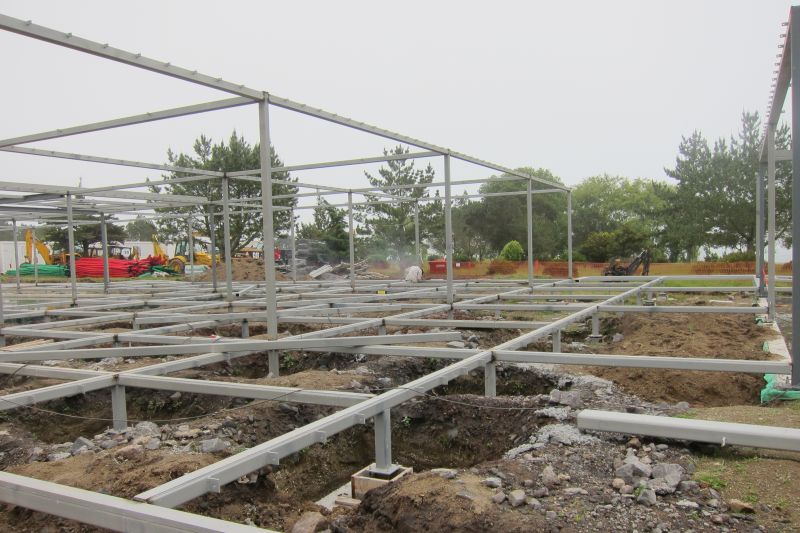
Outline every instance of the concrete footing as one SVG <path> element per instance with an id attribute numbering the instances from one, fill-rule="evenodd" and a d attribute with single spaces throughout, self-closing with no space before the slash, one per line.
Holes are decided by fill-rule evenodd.
<path id="1" fill-rule="evenodd" d="M 413 472 L 413 468 L 396 465 L 398 467 L 390 474 L 386 476 L 375 473 L 376 464 L 374 463 L 351 475 L 351 497 L 357 499 L 362 499 L 369 490 L 380 487 L 393 482 Z"/>

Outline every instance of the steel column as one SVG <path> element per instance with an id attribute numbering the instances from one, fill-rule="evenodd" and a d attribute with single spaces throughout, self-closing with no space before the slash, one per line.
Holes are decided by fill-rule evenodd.
<path id="1" fill-rule="evenodd" d="M 776 211 L 775 170 L 775 127 L 768 124 L 766 141 L 767 145 L 767 166 L 768 188 L 768 289 L 768 317 L 771 322 L 775 317 L 775 276 L 776 272 L 775 255 Z"/>
<path id="2" fill-rule="evenodd" d="M 269 374 L 273 377 L 278 377 L 280 374 L 280 353 L 274 350 L 268 352 L 268 370 Z"/>
<path id="3" fill-rule="evenodd" d="M 207 210 L 209 222 L 211 267 L 212 286 L 212 290 L 215 294 L 217 291 L 217 255 L 218 255 L 216 243 L 216 233 L 215 210 L 214 206 L 211 204 L 207 204 Z"/>
<path id="4" fill-rule="evenodd" d="M 195 255 L 193 235 L 193 228 L 192 226 L 191 217 L 186 217 L 187 234 L 187 238 L 189 254 L 190 282 L 192 285 L 194 282 L 194 259 Z"/>
<path id="5" fill-rule="evenodd" d="M 792 227 L 792 237 L 795 244 L 792 248 L 792 255 L 793 265 L 800 264 L 800 246 L 796 243 L 800 243 L 800 216 L 800 150 L 797 139 L 800 139 L 800 90 L 796 87 L 800 80 L 800 30 L 800 8 L 793 6 L 790 11 L 791 45 L 792 139 L 791 151 L 792 155 L 792 218 L 795 222 Z M 792 329 L 793 339 L 800 339 L 800 325 L 800 290 L 792 290 Z M 792 342 L 792 386 L 800 386 L 800 342 Z M 793 268 L 792 275 L 792 287 L 800 286 L 800 268 Z"/>
<path id="6" fill-rule="evenodd" d="M 104 212 L 100 213 L 101 244 L 102 259 L 103 265 L 103 275 L 104 293 L 108 295 L 109 289 L 110 277 L 108 253 L 109 254 L 107 231 L 107 224 Z"/>
<path id="7" fill-rule="evenodd" d="M 567 193 L 567 243 L 568 265 L 568 278 L 573 279 L 573 258 L 572 247 L 573 243 L 572 218 L 572 192 L 570 189 Z"/>
<path id="8" fill-rule="evenodd" d="M 19 260 L 18 239 L 18 231 L 16 219 L 12 219 L 13 244 L 14 246 L 14 258 L 16 273 L 16 289 L 18 293 L 20 290 L 20 264 Z"/>
<path id="9" fill-rule="evenodd" d="M 397 468 L 392 464 L 391 421 L 389 408 L 385 410 L 373 417 L 374 423 L 375 457 L 375 467 L 372 471 L 379 474 L 389 475 Z"/>
<path id="10" fill-rule="evenodd" d="M 557 353 L 561 353 L 561 331 L 562 330 L 558 329 L 552 332 L 552 351 Z"/>
<path id="11" fill-rule="evenodd" d="M 297 274 L 296 251 L 295 221 L 294 208 L 290 209 L 290 236 L 291 266 L 291 273 L 292 281 L 296 283 L 297 281 Z"/>
<path id="12" fill-rule="evenodd" d="M 116 385 L 111 388 L 113 430 L 122 431 L 127 427 L 126 391 L 124 386 Z"/>
<path id="13" fill-rule="evenodd" d="M 451 203 L 452 205 L 451 190 L 450 155 L 445 153 L 444 160 L 445 198 L 445 218 L 446 278 L 447 303 L 452 305 L 454 301 L 453 286 L 453 241 Z M 452 316 L 452 310 L 447 314 Z"/>
<path id="14" fill-rule="evenodd" d="M 67 220 L 68 238 L 68 253 L 70 272 L 71 295 L 72 299 L 72 306 L 75 306 L 77 301 L 77 284 L 75 262 L 74 221 L 73 219 L 72 198 L 71 193 L 67 193 L 66 196 Z"/>
<path id="15" fill-rule="evenodd" d="M 233 278 L 232 269 L 231 239 L 230 232 L 230 218 L 229 195 L 229 179 L 226 175 L 221 178 L 223 213 L 224 254 L 226 280 L 226 300 L 230 303 L 233 299 L 232 276 Z M 266 246 L 265 248 L 265 259 L 266 255 Z"/>
<path id="16" fill-rule="evenodd" d="M 36 248 L 36 244 L 37 240 L 35 231 L 32 230 L 32 257 L 34 276 L 34 286 L 38 288 L 38 252 Z"/>
<path id="17" fill-rule="evenodd" d="M 274 222 L 273 218 L 271 146 L 269 124 L 269 110 L 268 95 L 263 93 L 263 101 L 259 102 L 260 161 L 261 165 L 262 205 L 263 235 L 263 246 L 266 284 L 265 289 L 268 337 L 272 339 L 277 338 L 278 331 L 277 326 L 277 304 L 274 253 Z"/>
<path id="18" fill-rule="evenodd" d="M 418 263 L 421 269 L 423 264 L 421 255 L 420 244 L 419 217 L 419 201 L 417 200 L 414 205 L 414 221 L 415 243 L 415 259 Z"/>
<path id="19" fill-rule="evenodd" d="M 756 261 L 756 268 L 755 275 L 759 281 L 758 296 L 765 297 L 764 284 L 764 245 L 764 196 L 763 183 L 766 169 L 764 164 L 759 164 L 759 170 L 755 175 L 756 189 L 755 195 L 756 207 L 756 226 L 755 239 Z"/>
<path id="20" fill-rule="evenodd" d="M 526 204 L 527 210 L 526 214 L 527 226 L 527 252 L 528 282 L 529 286 L 533 288 L 534 271 L 533 256 L 533 228 L 532 219 L 533 215 L 532 198 L 532 180 L 527 180 L 527 191 Z"/>
<path id="21" fill-rule="evenodd" d="M 348 191 L 348 223 L 349 229 L 348 233 L 349 237 L 349 249 L 350 267 L 349 274 L 351 291 L 355 293 L 355 282 L 356 284 L 355 269 L 354 236 L 353 207 L 352 191 Z"/>

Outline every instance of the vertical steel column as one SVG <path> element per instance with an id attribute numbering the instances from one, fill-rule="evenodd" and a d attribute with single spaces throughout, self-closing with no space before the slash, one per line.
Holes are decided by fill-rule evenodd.
<path id="1" fill-rule="evenodd" d="M 355 293 L 356 278 L 355 271 L 354 237 L 353 207 L 352 196 L 352 191 L 348 191 L 348 204 L 349 246 L 350 268 L 349 276 L 350 278 L 351 291 Z"/>
<path id="2" fill-rule="evenodd" d="M 592 330 L 591 337 L 600 337 L 600 326 L 599 313 L 593 313 L 591 317 Z"/>
<path id="3" fill-rule="evenodd" d="M 190 280 L 190 284 L 194 284 L 194 261 L 195 253 L 193 235 L 193 229 L 191 220 L 191 216 L 186 218 L 187 232 L 187 237 L 189 253 Z"/>
<path id="4" fill-rule="evenodd" d="M 249 328 L 249 321 L 246 319 L 242 321 L 241 326 L 241 338 L 245 339 L 250 337 Z"/>
<path id="5" fill-rule="evenodd" d="M 567 192 L 567 227 L 568 269 L 568 276 L 571 280 L 573 277 L 573 265 L 572 242 L 573 237 L 572 224 L 572 189 Z"/>
<path id="6" fill-rule="evenodd" d="M 268 95 L 264 92 L 264 100 L 259 103 L 260 158 L 261 170 L 262 198 L 263 242 L 266 290 L 266 302 L 268 333 L 269 339 L 276 339 L 278 334 L 277 323 L 277 312 L 276 281 L 274 255 L 274 232 L 271 154 L 271 147 L 269 127 L 269 110 Z"/>
<path id="7" fill-rule="evenodd" d="M 291 263 L 292 280 L 295 284 L 297 281 L 297 274 L 296 251 L 295 221 L 294 209 L 293 206 L 290 210 L 290 239 Z"/>
<path id="8" fill-rule="evenodd" d="M 555 353 L 560 353 L 562 348 L 561 347 L 561 330 L 559 329 L 552 332 L 552 351 Z"/>
<path id="9" fill-rule="evenodd" d="M 104 294 L 109 294 L 110 274 L 108 253 L 107 222 L 104 213 L 100 213 L 101 244 L 101 248 L 103 267 L 103 274 Z"/>
<path id="10" fill-rule="evenodd" d="M 212 286 L 212 290 L 215 294 L 217 291 L 217 255 L 218 255 L 216 243 L 215 207 L 211 204 L 207 204 L 207 209 L 209 222 L 211 267 Z"/>
<path id="11" fill-rule="evenodd" d="M 759 281 L 759 287 L 756 297 L 764 297 L 764 278 L 763 274 L 764 266 L 763 247 L 764 225 L 763 198 L 764 194 L 763 187 L 763 181 L 766 170 L 764 165 L 760 163 L 759 170 L 755 175 L 756 187 L 755 195 L 756 209 L 755 243 L 756 257 L 756 268 L 755 275 Z"/>
<path id="12" fill-rule="evenodd" d="M 386 409 L 373 417 L 374 425 L 375 453 L 375 468 L 371 470 L 376 473 L 385 475 L 390 474 L 396 469 L 392 462 L 391 423 L 390 410 Z"/>
<path id="13" fill-rule="evenodd" d="M 5 324 L 4 321 L 4 303 L 3 298 L 4 300 L 2 289 L 2 277 L 0 277 L 0 328 L 3 328 Z M 5 336 L 0 333 L 0 347 L 4 346 L 6 345 Z M 0 264 L 2 264 L 2 258 L 0 258 Z"/>
<path id="14" fill-rule="evenodd" d="M 533 214 L 532 199 L 532 180 L 527 180 L 527 192 L 526 203 L 527 211 L 526 215 L 527 223 L 527 252 L 528 282 L 531 289 L 533 288 L 534 273 L 533 254 L 533 227 L 532 218 Z"/>
<path id="15" fill-rule="evenodd" d="M 268 372 L 271 377 L 278 377 L 279 375 L 280 361 L 279 357 L 280 355 L 278 351 L 268 351 Z"/>
<path id="16" fill-rule="evenodd" d="M 224 250 L 224 256 L 226 279 L 226 298 L 228 302 L 232 302 L 233 298 L 232 279 L 232 262 L 230 228 L 229 188 L 228 176 L 223 176 L 221 179 L 222 192 L 223 214 Z"/>
<path id="17" fill-rule="evenodd" d="M 800 206 L 800 150 L 797 139 L 800 139 L 800 90 L 797 86 L 800 81 L 800 35 L 796 31 L 800 26 L 800 8 L 793 6 L 790 11 L 791 45 L 791 81 L 792 123 L 792 220 L 796 222 L 792 226 L 792 237 L 795 244 L 792 248 L 792 255 L 793 265 L 800 264 L 800 230 Z M 792 329 L 793 339 L 800 339 L 800 290 L 792 291 Z M 796 341 L 792 343 L 792 386 L 800 385 L 800 342 Z M 792 275 L 792 287 L 800 287 L 800 268 L 793 268 Z"/>
<path id="18" fill-rule="evenodd" d="M 419 201 L 417 200 L 414 205 L 414 220 L 415 242 L 415 259 L 418 263 L 421 269 L 423 264 L 421 256 L 420 243 L 419 220 Z"/>
<path id="19" fill-rule="evenodd" d="M 34 286 L 38 288 L 38 252 L 36 246 L 37 239 L 36 237 L 35 230 L 32 230 L 32 256 L 34 276 Z"/>
<path id="20" fill-rule="evenodd" d="M 14 246 L 14 258 L 16 273 L 16 289 L 18 293 L 20 290 L 20 264 L 19 260 L 18 239 L 18 231 L 16 219 L 12 219 L 13 244 Z"/>
<path id="21" fill-rule="evenodd" d="M 111 388 L 113 430 L 121 431 L 125 430 L 127 426 L 126 391 L 124 386 L 116 385 Z"/>
<path id="22" fill-rule="evenodd" d="M 776 272 L 775 257 L 775 235 L 776 215 L 775 210 L 776 206 L 775 181 L 775 126 L 767 124 L 767 158 L 768 194 L 768 307 L 768 319 L 773 322 L 775 315 L 775 298 L 776 294 L 775 287 L 775 276 Z"/>
<path id="23" fill-rule="evenodd" d="M 445 200 L 445 220 L 446 262 L 446 280 L 447 302 L 451 307 L 451 309 L 448 314 L 452 316 L 452 305 L 454 300 L 453 289 L 453 254 L 454 248 L 453 244 L 451 198 L 450 154 L 444 154 L 444 161 Z"/>
<path id="24" fill-rule="evenodd" d="M 67 219 L 68 233 L 68 252 L 70 272 L 70 278 L 72 301 L 72 306 L 75 306 L 77 302 L 77 285 L 75 261 L 74 225 L 72 203 L 72 197 L 71 193 L 67 193 L 66 196 Z"/>

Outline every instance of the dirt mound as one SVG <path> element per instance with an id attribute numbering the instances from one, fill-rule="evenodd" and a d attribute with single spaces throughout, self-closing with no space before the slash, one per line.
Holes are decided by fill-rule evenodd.
<path id="1" fill-rule="evenodd" d="M 512 512 L 491 502 L 494 491 L 481 484 L 481 478 L 476 475 L 466 473 L 460 476 L 461 483 L 453 483 L 435 474 L 425 473 L 369 492 L 359 508 L 359 512 L 348 525 L 355 531 L 372 532 L 397 531 L 454 531 L 473 532 L 496 531 L 516 532 L 544 530 L 546 523 L 542 514 L 527 514 Z"/>
<path id="2" fill-rule="evenodd" d="M 265 276 L 264 261 L 260 259 L 246 258 L 232 258 L 232 275 L 234 281 L 246 281 L 263 282 Z M 226 275 L 225 264 L 221 262 L 217 266 L 217 281 L 226 280 Z M 194 276 L 195 281 L 212 281 L 212 275 L 210 267 L 203 275 Z M 280 272 L 276 272 L 276 279 L 282 281 L 291 279 Z"/>
<path id="3" fill-rule="evenodd" d="M 603 353 L 679 357 L 692 357 L 761 360 L 771 359 L 773 356 L 763 351 L 763 342 L 772 337 L 772 332 L 755 324 L 751 315 L 687 314 L 640 314 L 607 322 L 604 327 L 608 333 L 618 332 L 624 336 L 622 340 L 602 345 L 597 350 Z M 759 394 L 764 385 L 763 376 L 753 374 L 638 369 L 634 368 L 582 367 L 579 371 L 614 381 L 625 391 L 651 401 L 674 403 L 684 401 L 697 406 L 711 406 L 753 404 L 759 402 Z"/>

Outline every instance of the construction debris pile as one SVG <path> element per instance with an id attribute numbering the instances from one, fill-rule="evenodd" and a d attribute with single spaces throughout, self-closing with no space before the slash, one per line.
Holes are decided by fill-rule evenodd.
<path id="1" fill-rule="evenodd" d="M 355 263 L 354 267 L 356 276 L 357 279 L 380 280 L 385 279 L 389 279 L 389 276 L 381 273 L 369 270 L 369 265 L 366 259 Z M 334 274 L 348 276 L 350 271 L 350 263 L 340 263 L 333 267 L 331 271 Z"/>

